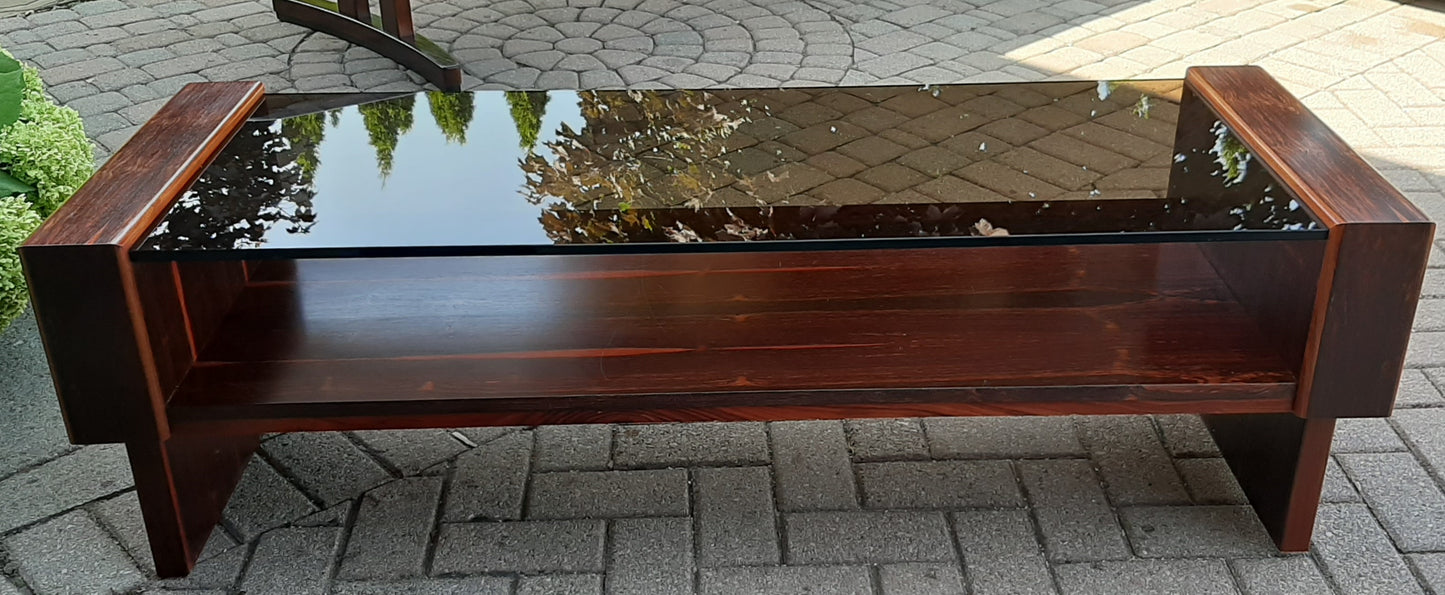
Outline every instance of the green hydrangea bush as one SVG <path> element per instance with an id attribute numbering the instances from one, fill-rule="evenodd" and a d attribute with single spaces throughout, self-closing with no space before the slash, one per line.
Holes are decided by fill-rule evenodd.
<path id="1" fill-rule="evenodd" d="M 72 109 L 56 105 L 46 95 L 38 70 L 18 63 L 6 50 L 0 49 L 0 331 L 24 310 L 28 294 L 16 249 L 44 219 L 60 207 L 91 175 L 94 165 L 93 147 L 85 134 L 79 114 Z"/>

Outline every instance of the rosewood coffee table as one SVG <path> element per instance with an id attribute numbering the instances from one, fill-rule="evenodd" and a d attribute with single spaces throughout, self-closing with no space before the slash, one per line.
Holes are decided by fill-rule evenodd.
<path id="1" fill-rule="evenodd" d="M 935 416 L 1197 413 L 1203 417 L 1259 516 L 1283 551 L 1307 550 L 1336 418 L 1390 415 L 1433 231 L 1431 223 L 1264 71 L 1250 67 L 1192 68 L 1184 81 L 1108 82 L 769 90 L 266 96 L 255 83 L 196 84 L 184 88 L 21 249 L 69 434 L 75 443 L 126 443 L 159 574 L 187 574 L 263 433 L 377 428 Z"/>

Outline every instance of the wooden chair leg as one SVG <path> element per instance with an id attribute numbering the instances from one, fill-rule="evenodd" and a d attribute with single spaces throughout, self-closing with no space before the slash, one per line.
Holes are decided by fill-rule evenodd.
<path id="1" fill-rule="evenodd" d="M 243 471 L 259 443 L 259 436 L 173 436 L 161 442 L 129 442 L 127 448 L 157 573 L 160 577 L 180 577 L 189 573 L 203 549 Z"/>
<path id="2" fill-rule="evenodd" d="M 367 24 L 372 24 L 371 16 L 367 0 L 337 0 L 337 4 L 338 12 L 343 15 L 349 17 Z"/>
<path id="3" fill-rule="evenodd" d="M 1258 516 L 1282 552 L 1303 552 L 1309 549 L 1314 522 L 1320 499 L 1335 423 L 1335 419 L 1305 419 L 1287 414 L 1205 415 L 1203 419 Z"/>
<path id="4" fill-rule="evenodd" d="M 400 39 L 413 44 L 416 40 L 415 31 L 412 20 L 412 8 L 409 0 L 380 0 L 380 8 L 383 30 Z"/>

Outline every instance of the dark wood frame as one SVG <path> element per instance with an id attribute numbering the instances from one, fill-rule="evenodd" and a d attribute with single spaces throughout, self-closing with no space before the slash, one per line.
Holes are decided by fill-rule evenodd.
<path id="1" fill-rule="evenodd" d="M 443 91 L 461 91 L 461 65 L 451 54 L 423 36 L 416 34 L 412 19 L 411 0 L 380 0 L 380 17 L 372 16 L 367 0 L 273 0 L 273 9 L 279 20 L 326 33 L 374 51 L 417 73 Z"/>
<path id="2" fill-rule="evenodd" d="M 1328 229 L 1327 240 L 896 250 L 775 253 L 606 255 L 545 260 L 434 259 L 424 270 L 386 260 L 311 262 L 133 262 L 129 253 L 262 101 L 263 89 L 256 83 L 193 84 L 183 89 L 21 248 L 21 252 L 70 438 L 80 444 L 120 442 L 127 444 L 158 573 L 171 577 L 189 573 L 262 432 L 558 423 L 805 419 L 947 415 L 1201 413 L 1257 512 L 1283 551 L 1307 550 L 1336 418 L 1390 414 L 1434 225 L 1264 71 L 1250 67 L 1208 67 L 1188 71 L 1176 151 L 1200 144 L 1189 132 L 1222 120 Z M 590 378 L 547 383 L 569 372 L 543 344 L 520 356 L 531 373 L 518 381 L 532 392 L 490 394 L 487 381 L 517 364 L 487 356 L 393 358 L 385 365 L 322 359 L 249 368 L 236 363 L 255 342 L 246 332 L 272 332 L 283 350 L 334 355 L 350 348 L 315 342 L 287 326 L 300 291 L 360 281 L 405 286 L 421 273 L 581 288 L 588 302 L 621 309 L 632 299 L 616 279 L 649 280 L 653 302 L 686 309 L 710 279 L 736 275 L 729 283 L 764 282 L 769 287 L 817 286 L 841 269 L 878 287 L 901 287 L 944 266 L 948 297 L 982 303 L 1058 299 L 1059 273 L 1086 278 L 1089 299 L 1105 304 L 1083 318 L 1117 307 L 1139 308 L 1137 316 L 1164 316 L 1157 327 L 1190 320 L 1196 306 L 1232 330 L 1189 352 L 1189 324 L 1172 331 L 1148 326 L 1118 346 L 1119 359 L 1102 366 L 1075 361 L 1037 337 L 1062 336 L 1064 341 L 1101 341 L 1046 307 L 1014 320 L 1008 341 L 1034 341 L 1042 356 L 1023 365 L 1007 349 L 928 334 L 929 320 L 889 318 L 947 353 L 984 362 L 962 372 L 932 362 L 896 364 L 924 379 L 912 385 L 830 370 L 795 371 L 831 345 L 800 344 L 765 354 L 773 370 L 792 370 L 791 389 L 770 389 L 744 377 L 720 384 L 684 371 L 735 364 L 755 347 L 671 350 L 707 352 L 633 386 Z M 601 348 L 567 355 L 646 370 L 656 350 Z M 823 299 L 856 300 L 860 310 L 882 309 L 876 292 L 847 293 L 834 282 Z M 787 319 L 790 331 L 828 333 L 853 320 Z M 1170 194 L 1191 192 L 1175 175 Z"/>

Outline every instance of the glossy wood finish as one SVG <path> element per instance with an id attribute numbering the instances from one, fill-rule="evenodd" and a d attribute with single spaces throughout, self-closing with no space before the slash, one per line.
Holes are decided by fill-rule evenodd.
<path id="1" fill-rule="evenodd" d="M 1307 417 L 1386 416 L 1391 411 L 1435 226 L 1358 155 L 1263 70 L 1255 67 L 1190 68 L 1185 87 L 1210 108 L 1329 230 L 1304 357 L 1296 413 Z"/>
<path id="2" fill-rule="evenodd" d="M 431 41 L 415 34 L 412 24 L 410 3 L 406 0 L 381 0 L 381 18 L 371 16 L 365 0 L 339 0 L 338 4 L 325 0 L 273 0 L 273 8 L 278 19 L 331 35 L 374 51 L 415 72 L 443 91 L 461 91 L 461 65 L 455 58 Z"/>
<path id="3" fill-rule="evenodd" d="M 189 84 L 101 168 L 84 187 L 20 248 L 62 409 L 73 443 L 125 442 L 158 571 L 163 576 L 185 575 L 200 553 L 256 443 L 257 435 L 173 437 L 164 403 L 193 364 L 198 351 L 242 287 L 244 276 L 241 263 L 131 263 L 129 253 L 260 103 L 264 93 L 257 83 Z"/>
<path id="4" fill-rule="evenodd" d="M 1204 415 L 1204 421 L 1261 521 L 1274 539 L 1280 550 L 1286 552 L 1302 552 L 1308 550 L 1325 474 L 1335 422 L 1333 418 L 1303 419 L 1291 413 L 1261 415 Z"/>
<path id="5" fill-rule="evenodd" d="M 21 249 L 68 428 L 77 442 L 126 442 L 159 573 L 173 577 L 189 570 L 262 432 L 503 424 L 807 419 L 945 415 L 1144 413 L 1202 413 L 1255 508 L 1283 550 L 1307 549 L 1335 416 L 1388 413 L 1432 229 L 1368 177 L 1362 162 L 1323 130 L 1273 131 L 1270 127 L 1306 119 L 1249 69 L 1192 70 L 1181 117 L 1224 119 L 1246 143 L 1280 143 L 1255 154 L 1310 208 L 1329 215 L 1327 237 L 1208 243 L 1147 243 L 876 250 L 248 262 L 138 262 L 130 251 L 258 104 L 259 85 L 233 84 L 188 86 Z M 1359 177 L 1332 193 L 1335 167 Z M 1203 140 L 1180 137 L 1180 148 Z"/>

